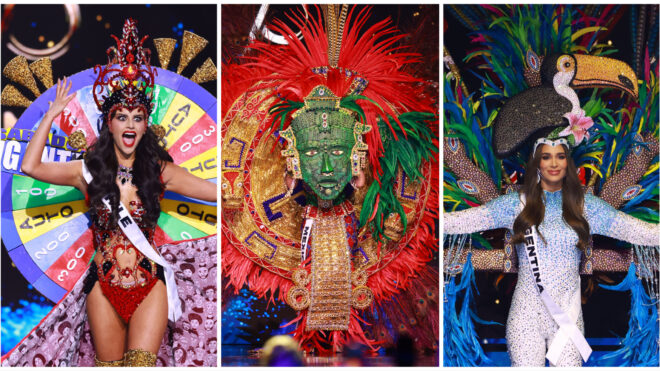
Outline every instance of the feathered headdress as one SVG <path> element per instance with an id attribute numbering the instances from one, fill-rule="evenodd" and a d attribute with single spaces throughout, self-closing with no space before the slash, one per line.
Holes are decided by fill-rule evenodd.
<path id="1" fill-rule="evenodd" d="M 422 81 L 406 72 L 404 67 L 421 61 L 419 54 L 406 51 L 410 47 L 398 45 L 406 34 L 399 34 L 389 18 L 378 22 L 365 29 L 365 24 L 370 15 L 370 6 L 356 12 L 357 7 L 343 7 L 341 14 L 336 14 L 332 5 L 328 5 L 329 10 L 325 16 L 325 26 L 319 21 L 322 17 L 305 16 L 301 13 L 289 15 L 289 19 L 300 31 L 299 36 L 283 21 L 275 20 L 271 28 L 286 39 L 287 45 L 278 45 L 256 40 L 249 46 L 251 53 L 244 57 L 247 63 L 232 69 L 233 77 L 241 76 L 253 84 L 247 91 L 271 91 L 263 100 L 277 96 L 270 108 L 271 118 L 268 129 L 281 133 L 289 127 L 296 112 L 305 111 L 310 104 L 306 99 L 318 85 L 326 87 L 340 100 L 337 110 L 347 110 L 353 113 L 365 131 L 363 139 L 368 148 L 367 154 L 373 177 L 376 181 L 369 187 L 360 216 L 361 226 L 373 221 L 376 236 L 382 236 L 384 219 L 394 212 L 400 215 L 405 230 L 407 221 L 404 210 L 394 196 L 392 186 L 399 166 L 414 179 L 420 175 L 418 170 L 422 160 L 431 161 L 437 149 L 436 134 L 431 131 L 437 118 L 431 98 L 420 96 Z"/>
<path id="2" fill-rule="evenodd" d="M 236 291 L 246 285 L 258 296 L 273 299 L 276 295 L 301 313 L 290 323 L 297 323 L 294 337 L 307 349 L 323 350 L 326 344 L 335 349 L 351 340 L 367 344 L 374 349 L 385 341 L 384 336 L 372 341 L 373 334 L 388 332 L 385 327 L 394 324 L 399 331 L 409 331 L 428 345 L 437 344 L 437 321 L 426 322 L 422 330 L 412 318 L 416 311 L 432 314 L 437 295 L 437 272 L 427 266 L 437 245 L 435 234 L 438 207 L 437 116 L 433 98 L 422 94 L 425 83 L 406 72 L 406 67 L 422 59 L 400 44 L 407 35 L 399 34 L 388 18 L 367 27 L 371 7 L 351 7 L 328 4 L 323 19 L 317 7 L 317 16 L 301 13 L 289 15 L 287 23 L 277 20 L 267 27 L 285 37 L 286 45 L 254 40 L 240 62 L 223 65 L 223 133 L 226 140 L 223 152 L 235 159 L 223 164 L 223 198 L 228 195 L 223 226 L 226 232 L 223 242 L 223 274 Z M 281 154 L 287 158 L 287 169 L 295 175 L 295 162 L 289 167 L 289 156 L 295 156 L 295 136 L 312 126 L 320 132 L 326 131 L 330 127 L 339 127 L 345 137 L 351 128 L 355 139 L 351 155 L 351 166 L 361 163 L 366 150 L 371 177 L 354 201 L 360 206 L 360 233 L 351 225 L 366 259 L 355 258 L 348 267 L 356 290 L 347 331 L 322 332 L 307 326 L 307 309 L 303 309 L 308 282 L 300 278 L 309 268 L 306 260 L 296 258 L 304 248 L 288 238 L 287 228 L 298 229 L 297 213 L 279 213 L 272 219 L 287 218 L 287 223 L 259 220 L 253 205 L 264 197 L 279 202 L 287 197 L 278 190 L 267 191 L 259 184 L 280 185 L 273 175 L 281 171 L 281 159 L 271 159 L 278 153 L 264 147 L 290 144 Z M 238 220 L 246 217 L 255 220 L 256 231 L 276 251 L 265 257 L 254 249 L 257 244 L 247 244 Z M 382 327 L 372 326 L 368 335 L 360 325 L 382 323 Z M 232 143 L 242 143 L 237 152 Z M 288 204 L 301 203 L 297 197 Z M 250 176 L 259 170 L 259 177 Z"/>
<path id="3" fill-rule="evenodd" d="M 275 20 L 272 28 L 286 39 L 288 45 L 276 45 L 256 40 L 250 47 L 258 56 L 245 58 L 248 62 L 243 67 L 250 69 L 250 80 L 259 83 L 253 89 L 272 89 L 272 94 L 280 98 L 271 107 L 272 118 L 271 127 L 281 131 L 289 126 L 292 114 L 303 107 L 305 99 L 314 88 L 320 85 L 328 87 L 333 94 L 340 98 L 340 107 L 355 112 L 361 121 L 373 129 L 365 137 L 369 150 L 369 158 L 375 178 L 380 180 L 382 170 L 379 159 L 385 154 L 378 123 L 382 121 L 396 141 L 401 134 L 407 138 L 407 131 L 399 116 L 405 112 L 433 112 L 432 102 L 419 100 L 419 80 L 403 71 L 406 65 L 420 61 L 419 54 L 404 51 L 409 47 L 395 45 L 407 35 L 397 33 L 390 19 L 383 20 L 364 30 L 364 25 L 369 16 L 370 7 L 366 7 L 356 14 L 356 6 L 348 12 L 346 6 L 337 17 L 332 10 L 326 14 L 326 28 L 314 17 L 303 18 L 302 14 L 289 15 L 290 20 L 300 30 L 301 38 L 281 20 Z M 350 28 L 344 28 L 344 24 L 351 24 Z"/>

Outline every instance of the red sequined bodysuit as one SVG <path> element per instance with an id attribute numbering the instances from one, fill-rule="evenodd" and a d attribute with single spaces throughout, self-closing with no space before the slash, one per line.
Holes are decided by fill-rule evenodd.
<path id="1" fill-rule="evenodd" d="M 94 225 L 94 241 L 97 252 L 95 259 L 99 283 L 103 292 L 117 312 L 127 323 L 137 308 L 157 282 L 159 266 L 144 256 L 129 240 L 118 225 L 110 226 L 110 211 L 106 208 L 99 209 L 97 221 Z M 144 210 L 141 203 L 135 201 L 131 201 L 128 208 L 131 215 L 144 234 L 147 240 L 153 245 L 153 239 L 155 227 L 146 227 L 143 221 Z"/>

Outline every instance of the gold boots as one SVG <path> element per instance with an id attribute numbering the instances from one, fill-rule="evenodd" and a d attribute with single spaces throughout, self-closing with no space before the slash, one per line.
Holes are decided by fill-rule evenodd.
<path id="1" fill-rule="evenodd" d="M 124 355 L 124 360 L 123 366 L 128 367 L 154 367 L 156 364 L 156 355 L 150 352 L 144 350 L 138 349 L 129 349 Z"/>
<path id="2" fill-rule="evenodd" d="M 119 360 L 111 361 L 100 361 L 95 355 L 95 366 L 98 367 L 123 367 L 124 365 L 124 360 L 123 358 Z"/>

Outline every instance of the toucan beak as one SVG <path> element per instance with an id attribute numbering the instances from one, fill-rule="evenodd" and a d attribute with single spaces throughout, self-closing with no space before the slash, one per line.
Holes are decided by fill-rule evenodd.
<path id="1" fill-rule="evenodd" d="M 638 89 L 637 76 L 630 66 L 624 62 L 610 58 L 594 56 L 573 54 L 576 61 L 576 74 L 570 85 L 575 88 L 585 88 L 604 87 L 620 89 L 630 94 L 636 99 L 638 98 Z"/>

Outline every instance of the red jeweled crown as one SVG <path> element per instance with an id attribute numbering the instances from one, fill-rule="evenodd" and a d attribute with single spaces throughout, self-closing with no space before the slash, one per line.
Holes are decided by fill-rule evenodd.
<path id="1" fill-rule="evenodd" d="M 130 18 L 124 23 L 121 40 L 111 34 L 117 43 L 117 47 L 111 47 L 107 49 L 108 64 L 104 66 L 98 65 L 94 67 L 94 71 L 98 76 L 93 86 L 93 96 L 99 110 L 103 111 L 104 102 L 112 97 L 115 102 L 111 107 L 105 107 L 110 113 L 120 106 L 132 110 L 145 104 L 149 105 L 151 101 L 151 92 L 153 88 L 156 69 L 150 66 L 151 51 L 143 47 L 143 43 L 149 37 L 138 38 L 137 22 Z M 149 112 L 149 107 L 143 107 Z M 145 95 L 148 101 L 145 102 Z"/>

